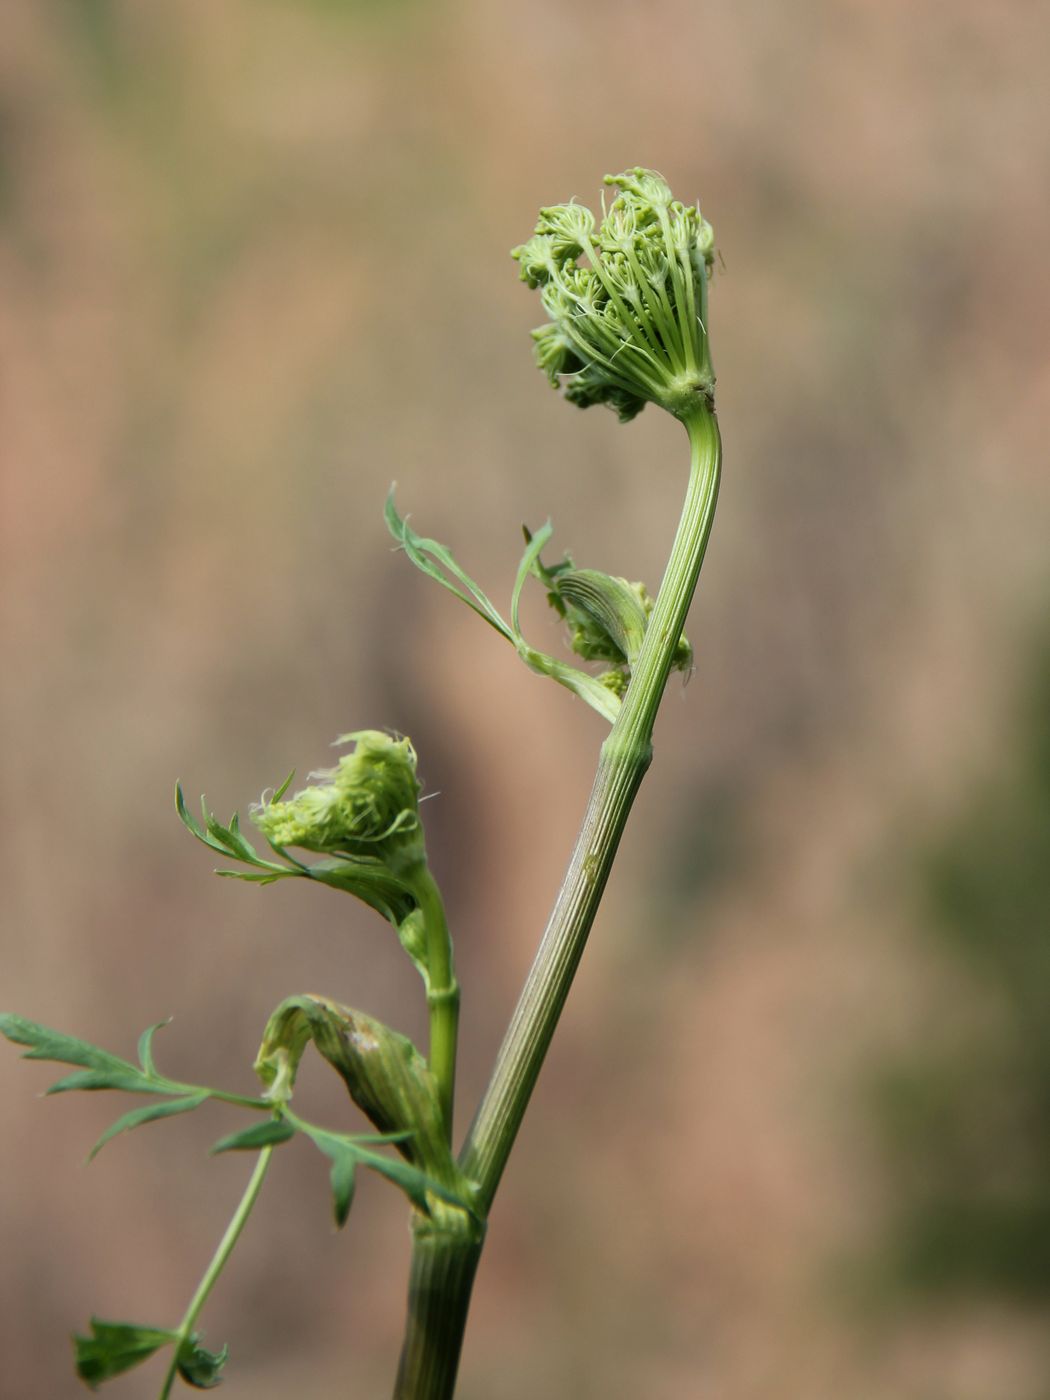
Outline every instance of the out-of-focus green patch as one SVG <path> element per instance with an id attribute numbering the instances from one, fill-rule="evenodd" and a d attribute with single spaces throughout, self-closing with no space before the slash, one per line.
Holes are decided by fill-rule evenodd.
<path id="1" fill-rule="evenodd" d="M 116 0 L 52 0 L 53 7 L 66 27 L 67 34 L 74 51 L 103 91 L 114 96 L 121 92 L 129 76 L 130 64 L 120 6 Z"/>
<path id="2" fill-rule="evenodd" d="M 315 13 L 338 20 L 363 20 L 380 23 L 395 21 L 412 12 L 422 8 L 420 0 L 270 0 L 270 4 L 290 5 L 301 11 Z"/>
<path id="3" fill-rule="evenodd" d="M 951 831 L 918 861 L 919 888 L 930 931 L 958 984 L 956 996 L 945 995 L 928 1019 L 928 1043 L 908 1058 L 884 1068 L 878 1077 L 876 1107 L 895 1199 L 885 1256 L 890 1278 L 897 1289 L 934 1295 L 980 1294 L 1043 1302 L 1050 1299 L 1050 638 L 1039 648 L 1012 753 L 1004 755 L 1001 778 L 977 791 Z"/>
<path id="4" fill-rule="evenodd" d="M 675 810 L 675 819 L 666 835 L 658 878 L 653 881 L 653 899 L 659 901 L 657 917 L 651 921 L 655 942 L 646 941 L 647 953 L 661 944 L 669 948 L 678 945 L 679 935 L 692 941 L 696 936 L 695 918 L 682 919 L 682 912 L 719 895 L 744 871 L 751 856 L 742 820 L 747 795 L 738 782 L 728 779 L 703 784 L 693 796 L 687 796 Z"/>

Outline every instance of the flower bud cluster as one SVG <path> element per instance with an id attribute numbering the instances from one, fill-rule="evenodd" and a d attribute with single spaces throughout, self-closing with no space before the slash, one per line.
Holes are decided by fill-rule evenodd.
<path id="1" fill-rule="evenodd" d="M 695 207 L 681 205 L 661 176 L 639 167 L 604 180 L 620 190 L 599 225 L 591 210 L 574 202 L 542 209 L 533 237 L 512 252 L 529 287 L 538 288 L 550 322 L 533 331 L 536 363 L 571 402 L 583 407 L 602 402 L 616 409 L 622 421 L 631 419 L 650 401 L 681 417 L 688 417 L 699 401 L 711 405 L 714 383 L 707 338 L 707 284 L 714 257 L 713 231 Z"/>
<path id="2" fill-rule="evenodd" d="M 318 852 L 359 857 L 376 857 L 383 860 L 423 858 L 423 835 L 417 808 L 421 786 L 416 776 L 416 755 L 409 739 L 396 740 L 379 731 L 366 730 L 342 736 L 336 743 L 354 742 L 354 750 L 342 757 L 336 767 L 311 774 L 318 781 L 287 800 L 265 801 L 252 810 L 252 819 L 271 844 L 280 848 L 294 846 Z"/>

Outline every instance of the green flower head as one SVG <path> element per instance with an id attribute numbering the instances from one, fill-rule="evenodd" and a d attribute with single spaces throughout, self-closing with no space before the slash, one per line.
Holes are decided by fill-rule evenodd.
<path id="1" fill-rule="evenodd" d="M 713 232 L 696 207 L 681 205 L 659 174 L 637 167 L 604 180 L 620 189 L 599 224 L 590 209 L 573 202 L 542 209 L 533 237 L 511 253 L 520 264 L 522 280 L 539 292 L 550 321 L 533 332 L 536 361 L 554 386 L 580 407 L 602 402 L 616 409 L 622 421 L 630 420 L 650 401 L 681 418 L 713 403 L 714 378 L 707 337 L 707 285 L 714 257 Z"/>
<path id="2" fill-rule="evenodd" d="M 417 810 L 421 786 L 416 777 L 416 754 L 409 739 L 394 739 L 382 732 L 367 730 L 341 736 L 337 743 L 353 742 L 353 751 L 341 757 L 336 767 L 309 775 L 318 781 L 287 800 L 264 801 L 252 811 L 252 819 L 274 847 L 296 847 L 336 855 L 378 858 L 389 864 L 392 860 L 404 863 L 424 859 L 423 833 Z"/>

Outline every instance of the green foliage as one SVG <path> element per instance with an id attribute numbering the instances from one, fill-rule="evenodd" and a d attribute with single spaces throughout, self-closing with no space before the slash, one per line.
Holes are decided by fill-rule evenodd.
<path id="1" fill-rule="evenodd" d="M 714 257 L 713 232 L 696 208 L 683 206 L 658 174 L 638 167 L 604 180 L 620 189 L 600 224 L 590 209 L 572 202 L 542 209 L 532 239 L 513 250 L 524 282 L 539 291 L 549 322 L 533 332 L 536 362 L 556 389 L 581 408 L 600 403 L 613 407 L 623 422 L 633 418 L 650 401 L 681 417 L 689 417 L 699 398 L 709 407 L 714 385 L 707 335 L 707 284 Z"/>
<path id="2" fill-rule="evenodd" d="M 137 1127 L 194 1110 L 220 1091 L 182 1084 L 157 1073 L 152 1051 L 153 1036 L 163 1023 L 149 1027 L 139 1039 L 140 1068 L 94 1045 L 9 1013 L 0 1013 L 0 1032 L 14 1043 L 29 1047 L 23 1058 L 58 1062 L 81 1067 L 76 1073 L 64 1076 L 49 1087 L 47 1095 L 74 1090 L 100 1091 L 108 1090 L 164 1096 L 165 1101 L 128 1112 L 107 1128 L 90 1150 L 89 1161 L 114 1137 Z"/>
<path id="3" fill-rule="evenodd" d="M 216 1388 L 222 1381 L 222 1372 L 228 1357 L 228 1347 L 224 1346 L 219 1353 L 208 1352 L 192 1334 L 179 1347 L 177 1361 L 177 1370 L 182 1379 L 193 1388 L 204 1389 Z"/>
<path id="4" fill-rule="evenodd" d="M 524 527 L 525 547 L 512 592 L 510 620 L 504 619 L 481 588 L 465 573 L 445 546 L 417 535 L 395 509 L 393 488 L 387 498 L 386 519 L 390 532 L 415 566 L 461 600 L 513 645 L 530 670 L 549 677 L 573 692 L 611 723 L 615 721 L 640 649 L 654 603 L 643 583 L 635 583 L 594 570 L 577 570 L 569 557 L 548 568 L 540 557 L 553 532 L 549 522 L 535 533 Z M 609 669 L 597 676 L 591 675 L 530 647 L 521 630 L 519 616 L 521 593 L 530 573 L 547 588 L 548 600 L 569 627 L 571 649 L 584 660 L 609 663 Z M 691 671 L 694 653 L 685 636 L 680 637 L 673 656 L 672 670 Z"/>
<path id="5" fill-rule="evenodd" d="M 102 1382 L 121 1374 L 145 1361 L 161 1348 L 178 1340 L 177 1332 L 168 1330 L 151 1328 L 129 1323 L 105 1321 L 92 1316 L 90 1322 L 91 1336 L 74 1336 L 75 1363 L 77 1375 L 94 1390 Z"/>
<path id="6" fill-rule="evenodd" d="M 304 995 L 286 999 L 271 1016 L 256 1062 L 256 1071 L 273 1099 L 283 1103 L 287 1121 L 307 1136 L 333 1161 L 332 1182 L 337 1218 L 342 1224 L 353 1183 L 352 1165 L 369 1167 L 397 1185 L 417 1208 L 429 1214 L 431 1194 L 448 1204 L 470 1212 L 469 1188 L 455 1165 L 446 1136 L 438 1087 L 424 1059 L 408 1039 L 376 1019 L 320 997 Z M 354 1102 L 378 1129 L 380 1136 L 364 1138 L 338 1134 L 306 1123 L 287 1108 L 303 1053 L 310 1042 L 343 1079 Z M 376 1145 L 393 1144 L 406 1161 L 378 1154 Z"/>
<path id="7" fill-rule="evenodd" d="M 161 1096 L 161 1101 L 130 1111 L 107 1128 L 90 1151 L 92 1159 L 111 1138 L 148 1123 L 189 1112 L 214 1098 L 271 1115 L 224 1136 L 210 1150 L 215 1154 L 239 1151 L 263 1153 L 302 1135 L 328 1159 L 335 1221 L 341 1228 L 349 1217 L 358 1167 L 369 1168 L 399 1188 L 417 1211 L 428 1217 L 438 1203 L 474 1219 L 469 1186 L 455 1167 L 444 1133 L 439 1093 L 428 1067 L 409 1040 L 373 1019 L 314 997 L 289 998 L 271 1017 L 256 1066 L 269 1098 L 252 1099 L 170 1079 L 157 1072 L 152 1041 L 162 1022 L 151 1026 L 138 1039 L 140 1067 L 87 1042 L 9 1013 L 0 1014 L 0 1033 L 26 1049 L 24 1057 L 77 1066 L 78 1071 L 59 1080 L 47 1092 L 108 1089 Z M 168 1330 L 92 1318 L 90 1335 L 74 1337 L 76 1372 L 91 1388 L 140 1364 L 164 1346 L 175 1344 L 174 1372 L 193 1388 L 217 1387 L 228 1352 L 207 1352 L 190 1329 L 191 1316 L 182 1329 Z M 311 1040 L 344 1080 L 354 1100 L 380 1129 L 379 1133 L 350 1135 L 320 1127 L 294 1114 L 288 1106 L 300 1058 Z M 214 1283 L 253 1204 L 262 1177 L 258 1172 L 239 1211 L 237 1230 L 221 1245 L 199 1303 Z M 393 1146 L 403 1158 L 386 1153 Z"/>
<path id="8" fill-rule="evenodd" d="M 532 571 L 547 589 L 548 602 L 569 627 L 571 649 L 585 660 L 609 663 L 610 668 L 599 677 L 600 682 L 617 694 L 624 693 L 641 650 L 654 602 L 644 584 L 609 575 L 593 569 L 577 569 L 569 555 L 555 565 L 545 566 L 537 552 L 532 563 Z M 672 670 L 690 672 L 693 662 L 693 649 L 682 634 L 672 657 Z M 534 538 L 526 527 L 526 541 L 532 543 Z"/>
<path id="9" fill-rule="evenodd" d="M 233 1150 L 244 1151 L 255 1151 L 278 1145 L 291 1139 L 295 1134 L 295 1128 L 281 1117 L 276 1117 L 265 1122 L 254 1124 L 248 1128 L 229 1134 L 214 1144 L 211 1149 L 213 1155 L 219 1154 Z"/>
<path id="10" fill-rule="evenodd" d="M 104 1132 L 91 1149 L 88 1160 L 93 1159 L 105 1144 L 114 1137 L 122 1133 L 151 1122 L 189 1112 L 201 1106 L 211 1096 L 208 1090 L 203 1090 L 131 1111 L 121 1117 Z"/>
<path id="11" fill-rule="evenodd" d="M 202 797 L 203 826 L 188 812 L 180 785 L 176 785 L 176 808 L 181 821 L 197 840 L 226 859 L 248 864 L 248 871 L 220 869 L 218 875 L 264 886 L 285 878 L 304 878 L 353 895 L 390 922 L 425 982 L 429 984 L 426 943 L 420 936 L 420 921 L 414 875 L 404 842 L 398 842 L 395 850 L 385 846 L 381 853 L 350 854 L 341 852 L 308 864 L 295 859 L 281 846 L 271 843 L 271 848 L 280 859 L 280 863 L 263 859 L 241 832 L 236 812 L 225 828 L 208 810 Z M 264 806 L 270 813 L 281 806 L 281 799 L 292 781 L 291 774 Z M 403 834 L 410 824 L 399 812 L 393 819 Z M 413 843 L 418 835 L 418 854 L 423 848 L 421 831 L 412 828 Z"/>
<path id="12" fill-rule="evenodd" d="M 177 1348 L 175 1365 L 178 1373 L 191 1387 L 201 1389 L 213 1388 L 221 1384 L 221 1373 L 228 1356 L 226 1346 L 218 1353 L 211 1353 L 201 1346 L 195 1333 L 183 1339 L 177 1331 L 147 1327 L 130 1323 L 106 1321 L 94 1317 L 90 1319 L 91 1336 L 74 1336 L 75 1367 L 78 1376 L 94 1391 L 102 1383 L 138 1366 L 164 1347 L 174 1344 Z"/>

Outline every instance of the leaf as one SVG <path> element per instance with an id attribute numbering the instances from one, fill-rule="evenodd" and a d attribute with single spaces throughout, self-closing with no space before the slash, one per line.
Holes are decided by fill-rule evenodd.
<path id="1" fill-rule="evenodd" d="M 66 1076 L 49 1086 L 45 1092 L 46 1096 L 69 1091 L 88 1091 L 111 1090 L 133 1093 L 157 1094 L 168 1092 L 167 1087 L 163 1083 L 149 1078 L 130 1065 L 124 1070 L 82 1070 Z"/>
<path id="2" fill-rule="evenodd" d="M 93 1160 L 104 1145 L 118 1135 L 150 1122 L 192 1111 L 207 1101 L 211 1096 L 208 1091 L 202 1090 L 195 1093 L 130 1111 L 119 1119 L 106 1130 L 91 1149 L 88 1160 Z"/>
<path id="3" fill-rule="evenodd" d="M 564 573 L 556 583 L 562 597 L 583 619 L 586 633 L 590 634 L 594 657 L 617 662 L 621 660 L 632 666 L 637 661 L 648 625 L 648 616 L 641 600 L 627 580 L 590 569 L 574 569 Z M 581 643 L 576 640 L 573 647 L 586 659 L 591 659 L 591 652 L 579 650 Z"/>
<path id="4" fill-rule="evenodd" d="M 30 1047 L 22 1058 L 58 1062 L 83 1067 L 81 1071 L 58 1081 L 47 1090 L 48 1094 L 74 1089 L 119 1089 L 131 1092 L 163 1092 L 162 1081 L 155 1082 L 142 1073 L 137 1067 L 101 1048 L 10 1013 L 0 1013 L 0 1032 L 14 1043 Z"/>
<path id="5" fill-rule="evenodd" d="M 525 529 L 526 545 L 519 567 L 512 596 L 511 611 L 512 627 L 520 640 L 521 634 L 519 623 L 519 609 L 520 597 L 525 581 L 534 568 L 543 549 L 553 534 L 553 528 L 549 520 L 541 529 L 534 534 Z"/>
<path id="6" fill-rule="evenodd" d="M 196 1333 L 180 1345 L 177 1355 L 177 1366 L 179 1375 L 193 1388 L 204 1389 L 214 1388 L 221 1384 L 222 1378 L 221 1373 L 229 1356 L 229 1347 L 225 1346 L 217 1353 L 212 1353 L 200 1345 Z"/>
<path id="7" fill-rule="evenodd" d="M 293 768 L 282 783 L 276 788 L 269 800 L 272 803 L 282 799 L 290 787 L 295 775 L 295 769 Z"/>
<path id="8" fill-rule="evenodd" d="M 357 1160 L 353 1153 L 345 1152 L 333 1157 L 330 1180 L 333 1196 L 334 1214 L 337 1227 L 341 1228 L 345 1225 L 352 1204 L 355 1186 Z"/>
<path id="9" fill-rule="evenodd" d="M 385 518 L 388 529 L 414 565 L 462 601 L 511 642 L 516 640 L 513 630 L 501 616 L 482 589 L 463 571 L 447 548 L 436 541 L 418 536 L 399 515 L 394 505 L 395 486 L 392 486 L 386 501 Z"/>
<path id="10" fill-rule="evenodd" d="M 201 799 L 204 827 L 188 812 L 180 784 L 176 784 L 176 809 L 181 821 L 197 840 L 226 859 L 238 860 L 268 872 L 265 878 L 221 869 L 217 874 L 267 883 L 286 876 L 303 872 L 306 868 L 278 848 L 273 848 L 293 869 L 263 859 L 241 832 L 238 813 L 234 813 L 228 826 L 223 826 L 207 807 L 205 797 Z M 294 774 L 294 769 L 279 790 L 279 794 L 285 791 Z"/>
<path id="11" fill-rule="evenodd" d="M 249 864 L 259 864 L 261 859 L 255 849 L 240 831 L 238 814 L 234 812 L 228 827 L 224 827 L 213 814 L 204 807 L 202 798 L 202 809 L 204 813 L 207 831 L 214 839 L 230 856 L 244 861 Z"/>
<path id="12" fill-rule="evenodd" d="M 295 869 L 281 869 L 274 867 L 268 869 L 264 872 L 218 869 L 214 871 L 217 876 L 265 886 L 276 882 L 281 879 L 300 876 L 305 872 Z"/>
<path id="13" fill-rule="evenodd" d="M 139 1061 L 145 1073 L 150 1077 L 157 1078 L 158 1076 L 152 1052 L 152 1042 L 156 1031 L 169 1025 L 172 1018 L 168 1018 L 146 1029 L 139 1038 L 137 1050 Z"/>
<path id="14" fill-rule="evenodd" d="M 295 1133 L 295 1128 L 283 1118 L 273 1118 L 222 1138 L 210 1150 L 211 1154 L 215 1155 L 232 1150 L 256 1150 L 277 1145 L 290 1139 Z"/>
<path id="15" fill-rule="evenodd" d="M 181 783 L 177 782 L 175 790 L 176 808 L 179 818 L 194 837 L 205 844 L 211 844 L 198 823 L 187 808 L 181 787 Z"/>
<path id="16" fill-rule="evenodd" d="M 452 1169 L 451 1154 L 445 1138 L 439 1090 L 425 1061 L 410 1040 L 374 1018 L 320 997 L 305 995 L 286 999 L 271 1017 L 255 1067 L 270 1076 L 267 1066 L 279 1064 L 278 1053 L 284 1048 L 296 1066 L 309 1040 L 344 1080 L 355 1103 L 382 1133 L 397 1135 L 401 1153 L 433 1175 L 444 1176 Z"/>
<path id="17" fill-rule="evenodd" d="M 30 1046 L 23 1058 L 55 1061 L 99 1070 L 114 1069 L 138 1071 L 126 1061 L 96 1046 L 13 1014 L 0 1012 L 0 1033 L 16 1044 Z"/>
<path id="18" fill-rule="evenodd" d="M 295 1125 L 321 1151 L 334 1163 L 344 1155 L 352 1157 L 357 1165 L 369 1168 L 398 1186 L 414 1206 L 428 1215 L 431 1209 L 428 1195 L 432 1195 L 455 1207 L 475 1216 L 464 1191 L 458 1190 L 399 1158 L 388 1156 L 365 1145 L 370 1143 L 380 1146 L 387 1141 L 395 1141 L 404 1135 L 370 1136 L 362 1139 L 335 1133 L 305 1122 L 292 1114 Z M 335 1194 L 335 1170 L 333 1166 L 333 1194 Z"/>
<path id="19" fill-rule="evenodd" d="M 150 1328 L 129 1323 L 105 1321 L 92 1316 L 90 1323 L 92 1336 L 74 1335 L 75 1363 L 77 1375 L 95 1390 L 99 1384 L 140 1364 L 162 1347 L 178 1340 L 177 1333 L 162 1329 Z"/>
<path id="20" fill-rule="evenodd" d="M 523 645 L 519 649 L 519 655 L 529 668 L 539 674 L 548 676 L 574 693 L 594 709 L 611 724 L 615 722 L 621 706 L 621 699 L 594 677 L 554 658 Z"/>
<path id="21" fill-rule="evenodd" d="M 337 1135 L 314 1129 L 306 1134 L 331 1161 L 330 1181 L 332 1190 L 335 1221 L 338 1228 L 342 1228 L 346 1223 L 353 1200 L 359 1154 L 354 1145 Z"/>

